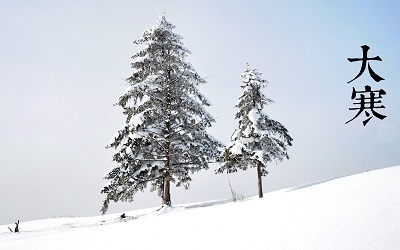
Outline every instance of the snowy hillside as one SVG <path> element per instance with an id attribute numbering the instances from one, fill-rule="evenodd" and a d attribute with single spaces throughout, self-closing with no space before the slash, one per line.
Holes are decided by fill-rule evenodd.
<path id="1" fill-rule="evenodd" d="M 397 166 L 328 181 L 303 185 L 265 194 L 263 199 L 253 198 L 239 202 L 209 202 L 177 206 L 157 210 L 156 208 L 127 212 L 125 219 L 121 220 L 118 214 L 84 218 L 58 218 L 20 223 L 21 232 L 16 234 L 9 232 L 8 225 L 0 226 L 0 250 L 43 249 L 198 249 L 351 249 L 400 249 L 400 166 Z"/>

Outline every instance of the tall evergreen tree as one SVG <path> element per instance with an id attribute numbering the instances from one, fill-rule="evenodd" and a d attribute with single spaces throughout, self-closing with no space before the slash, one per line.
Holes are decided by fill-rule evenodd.
<path id="1" fill-rule="evenodd" d="M 272 161 L 281 161 L 285 158 L 289 158 L 287 151 L 287 146 L 291 146 L 292 138 L 290 137 L 286 128 L 278 122 L 271 119 L 262 111 L 264 107 L 273 101 L 269 99 L 261 92 L 262 88 L 266 87 L 267 80 L 260 79 L 261 74 L 256 69 L 252 69 L 247 62 L 245 72 L 240 76 L 244 79 L 242 85 L 243 93 L 236 104 L 237 112 L 235 118 L 239 120 L 239 125 L 231 137 L 231 141 L 223 151 L 218 159 L 221 163 L 220 167 L 216 169 L 216 173 L 222 173 L 226 171 L 229 173 L 235 172 L 239 169 L 245 170 L 249 167 L 256 167 L 258 176 L 258 190 L 259 196 L 261 199 L 263 195 L 262 186 L 262 176 L 266 176 L 268 173 L 266 169 L 268 163 Z"/>
<path id="2" fill-rule="evenodd" d="M 199 92 L 198 85 L 206 83 L 196 72 L 190 63 L 184 60 L 190 52 L 183 46 L 182 37 L 172 31 L 176 27 L 167 21 L 165 13 L 158 18 L 156 25 L 144 32 L 141 38 L 133 42 L 145 47 L 132 57 L 133 61 L 131 65 L 135 72 L 126 80 L 130 85 L 126 91 L 122 94 L 116 104 L 123 108 L 123 112 L 126 117 L 126 122 L 106 147 L 119 150 L 112 159 L 117 163 L 103 178 L 111 181 L 103 187 L 101 192 L 106 194 L 101 211 L 103 215 L 107 210 L 110 201 L 132 201 L 136 192 L 143 191 L 150 183 L 152 191 L 157 190 L 162 199 L 162 205 L 171 205 L 170 188 L 170 182 L 188 189 L 191 179 L 189 174 L 208 168 L 208 163 L 219 155 L 219 150 L 224 146 L 206 132 L 206 128 L 210 127 L 215 120 L 204 108 L 210 104 L 206 97 Z"/>

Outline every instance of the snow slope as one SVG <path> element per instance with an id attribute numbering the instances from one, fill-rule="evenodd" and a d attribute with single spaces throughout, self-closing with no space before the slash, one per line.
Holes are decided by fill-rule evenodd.
<path id="1" fill-rule="evenodd" d="M 329 249 L 400 249 L 400 166 L 398 166 L 327 181 L 308 184 L 265 194 L 263 199 L 253 198 L 239 202 L 208 202 L 163 208 L 158 211 L 154 208 L 127 212 L 127 218 L 122 221 L 118 214 L 83 218 L 58 218 L 20 223 L 21 233 L 16 234 L 10 233 L 6 225 L 0 226 L 0 250 L 19 249 L 175 249 Z"/>

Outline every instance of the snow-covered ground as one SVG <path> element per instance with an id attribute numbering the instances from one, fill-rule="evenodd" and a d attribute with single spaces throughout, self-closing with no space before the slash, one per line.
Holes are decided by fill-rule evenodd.
<path id="1" fill-rule="evenodd" d="M 120 219 L 118 214 L 81 218 L 57 218 L 27 222 L 22 221 L 20 225 L 21 233 L 10 233 L 7 227 L 12 225 L 0 226 L 0 250 L 47 249 L 185 249 L 305 249 L 374 249 L 381 250 L 400 249 L 400 166 L 398 166 L 341 178 L 293 187 L 265 194 L 264 199 L 252 198 L 238 202 L 217 201 L 173 206 L 159 209 L 155 208 L 126 212 L 126 219 Z"/>

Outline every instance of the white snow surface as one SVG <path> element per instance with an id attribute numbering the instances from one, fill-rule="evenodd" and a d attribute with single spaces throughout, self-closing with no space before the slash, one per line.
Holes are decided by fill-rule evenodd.
<path id="1" fill-rule="evenodd" d="M 0 250 L 47 249 L 218 249 L 308 249 L 377 249 L 381 250 L 400 249 L 400 165 L 327 181 L 322 181 L 284 189 L 276 192 L 266 193 L 262 199 L 254 197 L 237 202 L 213 201 L 160 208 L 152 208 L 126 212 L 126 219 L 120 219 L 118 214 L 93 217 L 57 218 L 20 223 L 21 233 L 11 233 L 7 227 L 12 225 L 0 226 Z"/>
<path id="2" fill-rule="evenodd" d="M 129 124 L 135 127 L 137 127 L 137 126 L 142 124 L 143 123 L 144 113 L 148 110 L 144 111 L 140 113 L 133 116 L 132 117 Z"/>
<path id="3" fill-rule="evenodd" d="M 253 124 L 257 124 L 257 122 L 260 117 L 259 111 L 257 109 L 254 109 L 250 110 L 250 111 L 248 115 L 249 119 Z"/>

